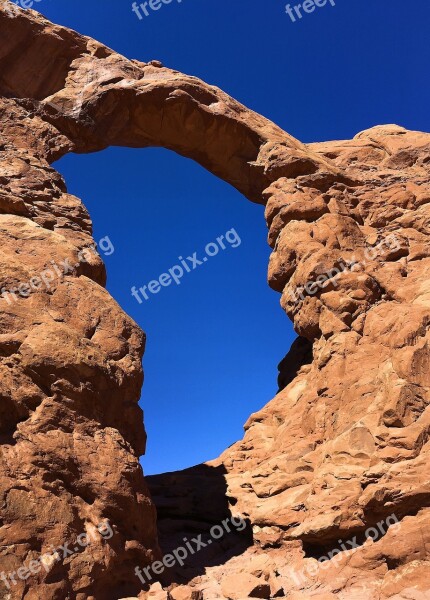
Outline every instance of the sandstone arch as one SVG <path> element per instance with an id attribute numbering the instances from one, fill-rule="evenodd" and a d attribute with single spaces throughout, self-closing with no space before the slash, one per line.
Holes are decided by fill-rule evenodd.
<path id="1" fill-rule="evenodd" d="M 313 345 L 313 358 L 269 405 L 248 420 L 245 438 L 207 468 L 222 470 L 231 507 L 249 519 L 254 531 L 254 546 L 246 552 L 245 565 L 266 549 L 271 572 L 277 571 L 285 593 L 297 588 L 297 583 L 282 573 L 286 557 L 299 568 L 308 564 L 303 548 L 317 554 L 395 514 L 402 524 L 369 546 L 360 546 L 353 561 L 345 553 L 340 571 L 334 562 L 310 583 L 301 580 L 296 598 L 306 598 L 309 585 L 322 596 L 365 582 L 374 598 L 389 598 L 416 583 L 423 592 L 428 571 L 428 519 L 430 513 L 428 391 L 430 300 L 426 280 L 430 267 L 428 231 L 430 136 L 389 125 L 363 132 L 351 141 L 304 145 L 214 87 L 159 65 L 129 61 L 99 43 L 52 24 L 32 11 L 15 15 L 0 10 L 0 120 L 0 236 L 2 252 L 2 295 L 0 299 L 0 421 L 2 476 L 0 483 L 0 572 L 10 572 L 54 546 L 58 547 L 108 517 L 115 531 L 113 538 L 40 571 L 29 583 L 20 580 L 11 592 L 0 579 L 0 590 L 17 598 L 116 598 L 139 590 L 133 567 L 146 564 L 158 555 L 155 514 L 137 459 L 144 450 L 144 432 L 137 402 L 142 378 L 140 362 L 145 336 L 104 290 L 104 267 L 96 254 L 81 262 L 77 254 L 92 244 L 90 218 L 80 201 L 67 193 L 63 180 L 49 165 L 65 153 L 97 151 L 109 145 L 163 146 L 194 159 L 239 190 L 252 201 L 264 203 L 273 253 L 268 273 L 271 286 L 282 294 L 282 303 L 300 335 Z M 4 294 L 64 258 L 72 264 L 68 274 L 31 293 Z M 162 479 L 180 499 L 185 488 L 192 504 L 199 505 L 199 490 L 194 488 L 195 470 Z M 182 514 L 165 513 L 180 523 Z M 386 245 L 391 234 L 397 243 Z"/>

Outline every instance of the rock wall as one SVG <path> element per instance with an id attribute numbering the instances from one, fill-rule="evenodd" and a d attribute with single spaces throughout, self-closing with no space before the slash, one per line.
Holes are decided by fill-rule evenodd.
<path id="1" fill-rule="evenodd" d="M 182 473 L 161 475 L 149 481 L 159 512 L 162 547 L 172 547 L 184 533 L 203 530 L 234 512 L 248 520 L 246 535 L 215 546 L 210 556 L 166 578 L 165 585 L 177 583 L 180 576 L 203 598 L 242 598 L 230 589 L 239 576 L 244 597 L 252 575 L 263 581 L 260 593 L 294 598 L 354 598 L 408 598 L 405 589 L 428 594 L 430 489 L 429 472 L 429 344 L 430 300 L 429 273 L 430 135 L 385 125 L 361 133 L 351 141 L 304 145 L 215 87 L 153 62 L 130 61 L 89 38 L 52 24 L 33 11 L 12 11 L 0 9 L 0 224 L 2 275 L 0 301 L 0 434 L 3 474 L 0 480 L 0 572 L 10 574 L 45 553 L 93 531 L 108 519 L 112 537 L 98 535 L 89 547 L 56 560 L 25 579 L 0 579 L 0 590 L 6 599 L 116 599 L 141 589 L 133 570 L 160 557 L 154 508 L 137 458 L 143 453 L 145 436 L 138 404 L 144 336 L 104 289 L 105 271 L 91 236 L 91 221 L 80 200 L 68 194 L 64 182 L 49 165 L 67 152 L 90 152 L 114 145 L 136 147 L 163 146 L 193 159 L 241 191 L 251 201 L 265 204 L 271 254 L 268 283 L 283 296 L 281 302 L 300 337 L 282 364 L 279 395 L 247 422 L 245 438 L 213 462 Z M 400 523 L 364 544 L 366 531 L 393 516 Z M 318 569 L 317 559 L 338 548 L 339 557 Z M 357 540 L 353 556 L 342 548 L 351 538 Z M 50 270 L 49 287 L 33 279 Z M 295 578 L 286 572 L 286 564 L 303 574 Z"/>
<path id="2" fill-rule="evenodd" d="M 269 240 L 274 249 L 269 266 L 269 284 L 283 295 L 281 302 L 300 336 L 281 365 L 280 392 L 268 405 L 247 420 L 244 439 L 206 467 L 213 477 L 220 474 L 213 490 L 228 501 L 230 511 L 249 519 L 253 533 L 253 545 L 244 553 L 219 567 L 210 566 L 210 598 L 223 598 L 223 581 L 232 576 L 246 586 L 246 573 L 270 578 L 276 573 L 271 592 L 281 589 L 288 598 L 330 600 L 430 599 L 430 534 L 429 406 L 430 316 L 430 190 L 429 183 L 430 135 L 409 131 L 393 125 L 366 130 L 351 141 L 314 144 L 309 149 L 332 161 L 337 168 L 344 170 L 354 183 L 321 184 L 314 175 L 280 179 L 264 191 Z M 148 478 L 155 502 L 160 506 L 160 529 L 164 546 L 177 532 L 190 532 L 190 507 L 208 506 L 198 484 L 200 468 Z M 198 572 L 181 570 L 176 576 L 205 589 Z M 204 520 L 214 525 L 220 517 L 208 509 Z M 331 553 L 339 558 L 317 565 Z M 169 503 L 164 500 L 163 489 L 169 489 Z"/>
<path id="3" fill-rule="evenodd" d="M 0 581 L 0 598 L 50 599 L 102 597 L 105 589 L 113 589 L 115 594 L 135 590 L 136 584 L 130 585 L 129 571 L 139 562 L 147 563 L 157 550 L 154 506 L 149 499 L 138 458 L 145 448 L 145 435 L 141 411 L 137 404 L 143 379 L 141 364 L 145 337 L 137 326 L 120 308 L 104 289 L 105 269 L 94 247 L 89 216 L 79 199 L 68 194 L 60 176 L 49 166 L 49 162 L 67 142 L 56 130 L 13 100 L 4 98 L 0 102 L 1 121 L 0 180 L 0 274 L 0 449 L 0 572 L 11 573 L 66 543 L 73 549 L 79 535 L 96 531 L 97 526 L 108 520 L 116 532 L 107 544 L 99 534 L 92 545 L 59 561 L 48 561 L 31 580 Z"/>

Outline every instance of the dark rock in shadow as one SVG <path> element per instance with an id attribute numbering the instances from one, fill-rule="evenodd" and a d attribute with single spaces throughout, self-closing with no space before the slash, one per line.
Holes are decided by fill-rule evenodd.
<path id="1" fill-rule="evenodd" d="M 224 466 L 214 467 L 203 464 L 185 470 L 153 476 L 146 478 L 154 502 L 158 512 L 159 541 L 164 557 L 170 554 L 175 555 L 175 564 L 158 576 L 153 575 L 154 580 L 158 579 L 165 586 L 175 583 L 184 584 L 199 575 L 203 575 L 207 567 L 221 565 L 234 556 L 238 556 L 253 544 L 252 530 L 250 524 L 236 517 L 234 510 L 235 499 L 228 497 Z M 185 558 L 178 560 L 177 556 L 186 554 Z"/>
<path id="2" fill-rule="evenodd" d="M 305 338 L 299 336 L 293 343 L 288 353 L 278 366 L 279 373 L 278 380 L 279 392 L 289 385 L 296 377 L 301 367 L 312 363 L 313 359 L 313 347 L 311 342 Z"/>

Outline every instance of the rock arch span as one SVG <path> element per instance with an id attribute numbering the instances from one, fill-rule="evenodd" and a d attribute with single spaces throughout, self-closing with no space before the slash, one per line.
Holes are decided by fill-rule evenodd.
<path id="1" fill-rule="evenodd" d="M 423 591 L 428 574 L 429 460 L 429 291 L 426 281 L 430 264 L 428 237 L 430 135 L 386 125 L 363 132 L 350 141 L 305 145 L 212 86 L 153 62 L 130 61 L 95 41 L 49 22 L 33 11 L 14 15 L 2 8 L 0 54 L 0 226 L 2 273 L 0 305 L 0 423 L 2 474 L 0 482 L 0 573 L 15 573 L 24 564 L 94 528 L 108 518 L 115 535 L 43 568 L 30 579 L 0 580 L 3 595 L 19 598 L 118 598 L 139 590 L 133 569 L 159 557 L 155 509 L 138 463 L 145 439 L 138 399 L 142 381 L 141 362 L 145 336 L 106 292 L 104 266 L 96 254 L 81 262 L 78 253 L 92 245 L 90 217 L 79 199 L 68 194 L 63 180 L 49 165 L 67 152 L 92 152 L 114 144 L 134 147 L 163 146 L 195 160 L 242 192 L 250 201 L 265 203 L 272 252 L 268 283 L 282 294 L 282 304 L 301 337 L 282 366 L 283 389 L 263 410 L 249 418 L 244 439 L 212 463 L 180 474 L 161 476 L 150 482 L 163 519 L 179 531 L 191 515 L 204 524 L 233 509 L 248 519 L 253 533 L 252 545 L 233 561 L 216 560 L 209 587 L 221 597 L 224 572 L 236 574 L 256 560 L 276 588 L 305 599 L 309 585 L 324 598 L 364 582 L 375 598 L 392 598 L 415 582 Z M 401 524 L 370 545 L 359 545 L 353 562 L 347 554 L 323 570 L 297 581 L 283 573 L 286 559 L 300 571 L 321 552 L 365 531 L 394 513 Z M 217 473 L 216 485 L 222 482 L 221 506 L 199 515 L 203 494 L 212 489 L 210 473 Z M 64 260 L 71 268 L 45 285 L 24 285 Z M 168 488 L 171 499 L 167 504 L 159 491 Z M 195 587 L 203 582 L 189 577 Z"/>

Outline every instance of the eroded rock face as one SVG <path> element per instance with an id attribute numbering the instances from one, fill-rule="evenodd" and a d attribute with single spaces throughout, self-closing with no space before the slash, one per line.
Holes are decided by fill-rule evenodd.
<path id="1" fill-rule="evenodd" d="M 312 149 L 327 157 L 356 181 L 354 185 L 315 186 L 313 178 L 282 179 L 266 190 L 269 239 L 274 248 L 269 269 L 269 283 L 282 294 L 282 304 L 301 336 L 281 365 L 280 392 L 266 407 L 249 418 L 244 439 L 205 467 L 222 474 L 230 510 L 248 518 L 253 530 L 253 547 L 219 567 L 211 566 L 212 597 L 218 597 L 224 577 L 245 572 L 272 579 L 288 598 L 347 599 L 430 598 L 429 527 L 430 512 L 429 429 L 429 340 L 430 307 L 429 184 L 430 136 L 387 125 L 361 133 L 352 141 L 310 145 Z M 149 478 L 156 502 L 162 507 L 160 525 L 163 542 L 176 532 L 178 518 L 171 506 L 180 506 L 182 493 L 195 488 L 192 505 L 204 505 L 193 469 L 180 473 Z M 167 484 L 178 493 L 165 510 L 159 492 Z M 253 573 L 247 564 L 265 556 L 268 562 Z M 336 558 L 318 565 L 317 560 L 331 555 Z M 187 576 L 202 586 L 194 572 Z M 217 521 L 208 510 L 208 520 Z"/>
<path id="2" fill-rule="evenodd" d="M 95 535 L 92 545 L 47 564 L 30 578 L 0 579 L 0 593 L 12 599 L 115 599 L 139 592 L 141 585 L 133 570 L 159 558 L 155 511 L 139 465 L 145 438 L 139 405 L 144 335 L 104 289 L 105 271 L 92 239 L 90 218 L 80 200 L 68 194 L 62 178 L 49 165 L 66 153 L 100 150 L 111 144 L 136 147 L 163 146 L 194 159 L 241 191 L 249 200 L 265 204 L 272 253 L 268 283 L 283 296 L 281 302 L 301 338 L 281 365 L 280 394 L 247 422 L 245 437 L 215 461 L 184 472 L 159 476 L 148 481 L 159 511 L 162 550 L 175 548 L 187 534 L 208 533 L 212 525 L 238 514 L 248 521 L 243 533 L 234 532 L 178 570 L 165 574 L 164 585 L 188 584 L 195 598 L 224 598 L 239 577 L 265 597 L 378 600 L 429 597 L 429 362 L 430 285 L 429 278 L 430 135 L 385 125 L 361 133 L 351 141 L 304 145 L 214 87 L 153 62 L 130 61 L 95 41 L 48 22 L 37 13 L 0 9 L 0 227 L 2 275 L 0 302 L 0 430 L 2 473 L 0 480 L 0 573 L 9 574 L 66 542 L 73 547 L 78 536 L 108 521 L 113 536 Z M 55 273 L 48 283 L 33 280 L 48 270 Z M 167 596 L 163 590 L 154 588 L 148 597 Z M 373 526 L 375 541 L 362 543 Z M 322 567 L 315 561 L 322 556 L 333 556 Z"/>
<path id="3" fill-rule="evenodd" d="M 358 539 L 370 528 L 394 515 L 401 524 L 377 536 L 377 541 L 358 549 L 351 558 L 346 551 L 340 564 L 300 583 L 286 579 L 284 591 L 305 588 L 333 593 L 340 589 L 347 595 L 363 583 L 367 590 L 363 598 L 388 598 L 411 586 L 428 593 L 429 541 L 427 523 L 430 515 L 429 424 L 430 259 L 429 232 L 430 189 L 429 184 L 430 135 L 411 132 L 391 125 L 364 131 L 352 141 L 310 145 L 312 149 L 326 156 L 358 182 L 355 186 L 334 185 L 320 191 L 297 182 L 279 182 L 264 193 L 268 199 L 266 212 L 274 247 L 268 274 L 272 286 L 282 292 L 282 304 L 294 322 L 296 331 L 313 343 L 313 363 L 304 365 L 295 379 L 266 407 L 247 421 L 245 438 L 219 459 L 227 473 L 228 496 L 237 499 L 235 509 L 248 516 L 254 526 L 254 540 L 264 546 L 270 539 L 292 551 L 291 563 L 303 569 L 302 553 L 318 558 L 356 535 Z M 321 206 L 318 216 L 299 213 L 308 202 Z M 307 597 L 308 590 L 292 597 Z M 319 278 L 321 285 L 308 286 Z"/>
<path id="4" fill-rule="evenodd" d="M 69 143 L 56 130 L 13 100 L 3 98 L 0 102 L 2 116 L 0 216 L 1 273 L 0 320 L 0 430 L 2 475 L 0 479 L 0 572 L 15 573 L 14 579 L 0 581 L 0 597 L 15 598 L 86 598 L 110 589 L 119 594 L 137 589 L 130 584 L 128 572 L 139 561 L 148 562 L 157 550 L 154 508 L 149 498 L 137 456 L 144 451 L 145 439 L 141 411 L 137 404 L 142 380 L 141 360 L 145 336 L 104 290 L 105 269 L 94 247 L 89 216 L 80 201 L 66 193 L 64 182 L 46 161 Z M 99 534 L 89 547 L 45 566 L 28 581 L 16 577 L 17 569 L 67 543 L 73 550 L 78 536 L 95 529 L 108 519 L 113 533 L 107 542 Z"/>

